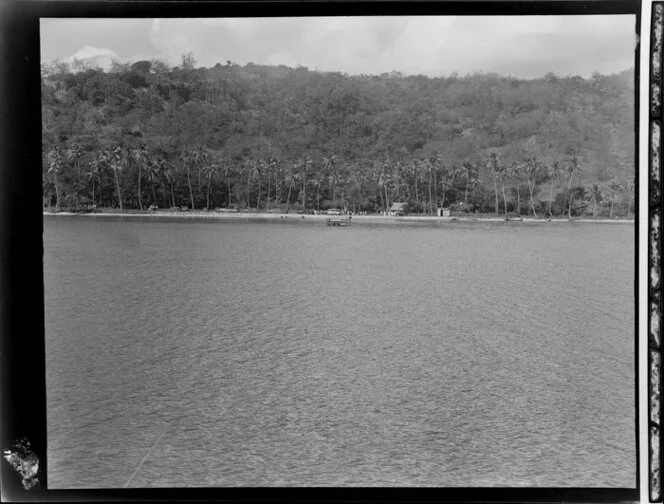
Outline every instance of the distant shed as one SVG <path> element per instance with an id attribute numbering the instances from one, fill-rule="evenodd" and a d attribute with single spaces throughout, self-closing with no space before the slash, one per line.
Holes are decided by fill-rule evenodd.
<path id="1" fill-rule="evenodd" d="M 395 216 L 401 216 L 406 215 L 406 211 L 407 203 L 403 202 L 405 203 L 393 203 L 390 209 L 390 215 Z"/>

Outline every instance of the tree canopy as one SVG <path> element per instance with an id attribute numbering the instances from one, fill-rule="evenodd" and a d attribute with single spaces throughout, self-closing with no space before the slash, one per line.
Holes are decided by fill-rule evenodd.
<path id="1" fill-rule="evenodd" d="M 207 68 L 197 68 L 192 54 L 186 54 L 178 68 L 157 60 L 129 63 L 115 62 L 109 73 L 86 65 L 57 63 L 42 68 L 44 203 L 48 206 L 100 205 L 130 208 L 183 206 L 206 208 L 234 205 L 265 210 L 276 208 L 323 209 L 332 206 L 373 211 L 389 208 L 392 202 L 408 202 L 412 212 L 434 213 L 436 207 L 450 205 L 483 212 L 512 211 L 519 213 L 579 213 L 603 205 L 631 207 L 634 172 L 634 86 L 633 69 L 612 75 L 593 74 L 592 78 L 547 76 L 532 81 L 486 73 L 436 78 L 395 72 L 379 75 L 351 75 L 282 66 L 238 65 L 230 61 Z"/>

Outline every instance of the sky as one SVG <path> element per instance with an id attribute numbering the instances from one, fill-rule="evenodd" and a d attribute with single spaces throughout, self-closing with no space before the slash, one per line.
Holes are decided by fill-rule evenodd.
<path id="1" fill-rule="evenodd" d="M 528 79 L 540 77 L 550 71 L 560 76 L 579 75 L 586 78 L 596 71 L 603 74 L 615 73 L 634 66 L 635 16 L 631 15 L 587 16 L 457 16 L 270 18 L 147 19 L 41 19 L 41 46 L 43 63 L 61 60 L 95 58 L 98 65 L 107 70 L 112 58 L 130 62 L 161 57 L 176 66 L 184 53 L 193 53 L 197 66 L 210 67 L 229 60 L 240 65 L 248 63 L 302 66 L 323 71 L 338 71 L 350 74 L 378 74 L 391 71 L 432 76 L 465 75 L 477 72 L 496 73 Z"/>

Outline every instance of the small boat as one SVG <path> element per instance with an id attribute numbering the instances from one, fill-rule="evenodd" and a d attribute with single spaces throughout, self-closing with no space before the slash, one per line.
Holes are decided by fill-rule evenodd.
<path id="1" fill-rule="evenodd" d="M 330 218 L 326 219 L 326 222 L 327 226 L 350 226 L 351 222 L 351 217 L 349 216 L 348 218 L 336 219 L 334 220 Z"/>

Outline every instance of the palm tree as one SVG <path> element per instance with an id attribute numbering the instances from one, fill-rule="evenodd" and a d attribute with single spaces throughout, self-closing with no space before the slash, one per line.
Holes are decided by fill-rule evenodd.
<path id="1" fill-rule="evenodd" d="M 469 187 L 474 187 L 477 183 L 478 179 L 477 178 L 476 168 L 473 163 L 469 162 L 463 162 L 462 165 L 463 171 L 461 171 L 461 175 L 465 181 L 465 194 L 464 201 L 467 205 L 468 201 L 468 195 Z"/>
<path id="2" fill-rule="evenodd" d="M 51 173 L 52 175 L 56 193 L 56 209 L 58 209 L 60 201 L 58 178 L 59 173 L 62 167 L 63 156 L 61 150 L 56 146 L 52 146 L 49 150 L 46 157 L 48 165 L 48 173 Z"/>
<path id="3" fill-rule="evenodd" d="M 195 209 L 193 194 L 190 175 L 191 167 L 193 163 L 193 152 L 187 149 L 182 152 L 180 156 L 181 162 L 181 170 L 187 177 L 188 185 L 190 194 L 190 198 L 192 210 Z"/>
<path id="4" fill-rule="evenodd" d="M 499 204 L 498 197 L 497 180 L 502 170 L 498 156 L 494 151 L 490 155 L 488 164 L 487 166 L 492 174 L 493 179 L 494 183 L 495 201 L 495 213 L 497 214 L 499 211 Z"/>
<path id="5" fill-rule="evenodd" d="M 279 205 L 281 202 L 281 194 L 283 182 L 280 184 L 280 177 L 283 173 L 283 169 L 279 159 L 273 157 L 270 161 L 272 171 L 274 175 L 274 181 L 275 189 L 274 187 L 275 196 L 274 198 L 275 204 Z"/>
<path id="6" fill-rule="evenodd" d="M 181 155 L 182 165 L 181 165 L 183 173 L 187 174 L 187 178 L 190 195 L 191 207 L 193 211 L 195 208 L 195 204 L 193 194 L 193 190 L 191 182 L 191 170 L 193 166 L 197 168 L 203 165 L 207 160 L 207 155 L 203 147 L 200 146 L 196 148 L 184 150 Z"/>
<path id="7" fill-rule="evenodd" d="M 449 170 L 447 175 L 447 179 L 449 182 L 449 187 L 452 188 L 461 174 L 461 171 L 459 167 L 455 165 L 454 164 L 450 170 Z M 457 200 L 458 202 L 458 197 Z"/>
<path id="8" fill-rule="evenodd" d="M 141 190 L 142 168 L 148 164 L 149 157 L 149 153 L 146 144 L 142 143 L 138 149 L 132 149 L 132 156 L 138 168 L 137 200 L 138 200 L 140 210 L 143 210 L 141 195 Z"/>
<path id="9" fill-rule="evenodd" d="M 534 204 L 534 191 L 538 182 L 542 176 L 543 168 L 542 164 L 534 157 L 528 159 L 522 171 L 525 173 L 529 191 L 530 201 L 532 211 L 535 218 L 538 218 Z"/>
<path id="10" fill-rule="evenodd" d="M 431 186 L 432 182 L 432 167 L 430 163 L 428 158 L 420 158 L 420 164 L 422 168 L 422 172 L 426 178 L 428 182 L 429 193 L 429 197 L 428 206 L 429 214 L 432 215 L 432 190 Z"/>
<path id="11" fill-rule="evenodd" d="M 101 199 L 101 181 L 100 176 L 102 171 L 108 164 L 108 156 L 107 151 L 103 150 L 102 151 L 98 151 L 90 164 L 90 168 L 88 173 L 88 177 L 92 183 L 92 204 L 94 208 L 96 206 L 95 197 L 95 180 L 98 179 L 100 186 L 100 201 Z"/>
<path id="12" fill-rule="evenodd" d="M 321 200 L 320 188 L 322 184 L 324 181 L 324 175 L 321 171 L 317 171 L 314 178 L 313 183 L 316 189 L 316 196 L 317 212 L 320 212 L 320 198 Z"/>
<path id="13" fill-rule="evenodd" d="M 629 198 L 629 203 L 628 205 L 627 216 L 626 216 L 629 220 L 629 217 L 635 192 L 635 183 L 634 179 L 629 179 L 627 182 L 626 187 Z"/>
<path id="14" fill-rule="evenodd" d="M 408 179 L 411 169 L 409 163 L 401 160 L 396 165 L 398 177 L 401 182 L 402 180 L 406 190 L 405 199 L 407 200 L 411 200 L 411 194 L 410 185 Z M 403 193 L 401 196 L 403 199 Z"/>
<path id="15" fill-rule="evenodd" d="M 560 176 L 562 171 L 558 160 L 552 162 L 552 163 L 548 168 L 547 174 L 550 180 L 550 187 L 549 204 L 548 208 L 549 212 L 549 217 L 551 218 L 553 217 L 552 212 L 553 190 L 554 182 L 556 182 Z"/>
<path id="16" fill-rule="evenodd" d="M 230 161 L 225 161 L 223 169 L 227 187 L 228 195 L 227 207 L 230 207 L 232 200 L 230 180 L 231 177 L 234 173 L 234 166 Z"/>
<path id="17" fill-rule="evenodd" d="M 516 213 L 517 211 L 517 216 L 521 216 L 520 209 L 520 188 L 521 178 L 523 170 L 523 166 L 517 162 L 512 162 L 507 168 L 507 178 L 510 179 L 514 186 L 512 189 L 512 194 L 516 194 L 517 204 Z"/>
<path id="18" fill-rule="evenodd" d="M 249 206 L 249 190 L 251 171 L 251 160 L 247 158 L 242 160 L 242 162 L 238 164 L 237 168 L 238 184 L 237 183 L 238 188 L 236 191 L 236 196 L 241 207 L 245 208 Z M 242 187 L 243 179 L 246 175 L 246 183 L 244 186 L 244 192 L 242 193 Z M 244 197 L 240 195 L 244 193 Z"/>
<path id="19" fill-rule="evenodd" d="M 418 182 L 421 165 L 420 167 L 420 160 L 416 159 L 413 159 L 410 166 L 410 171 L 414 178 L 414 184 L 416 204 L 419 213 L 420 212 L 419 195 Z"/>
<path id="20" fill-rule="evenodd" d="M 201 185 L 201 169 L 206 166 L 209 160 L 208 153 L 203 145 L 199 145 L 193 152 L 193 160 L 194 164 L 197 168 L 199 182 L 199 195 L 200 197 Z"/>
<path id="21" fill-rule="evenodd" d="M 401 193 L 403 192 L 401 189 L 402 182 L 401 181 L 401 176 L 402 170 L 399 165 L 401 165 L 399 161 L 390 160 L 389 165 L 390 174 L 390 178 L 392 185 L 392 199 L 402 201 Z M 349 183 L 356 183 L 359 179 L 355 176 L 354 170 L 357 170 L 357 165 L 354 165 L 350 172 L 350 176 Z"/>
<path id="22" fill-rule="evenodd" d="M 613 218 L 613 214 L 614 204 L 616 202 L 618 195 L 622 190 L 622 186 L 617 179 L 614 178 L 609 181 L 608 185 L 609 197 L 611 203 L 610 214 L 610 218 Z"/>
<path id="23" fill-rule="evenodd" d="M 505 216 L 507 219 L 507 206 L 506 202 L 505 183 L 506 178 L 509 176 L 509 167 L 502 165 L 497 165 L 496 177 L 500 180 L 501 184 L 501 189 L 503 197 L 504 205 L 504 210 Z"/>
<path id="24" fill-rule="evenodd" d="M 260 208 L 261 186 L 261 177 L 263 172 L 262 168 L 263 168 L 261 160 L 255 159 L 250 160 L 251 173 L 251 177 L 257 182 L 258 190 L 257 204 L 256 207 L 258 211 Z"/>
<path id="25" fill-rule="evenodd" d="M 296 166 L 299 168 L 302 185 L 302 194 L 301 198 L 303 210 L 307 211 L 306 210 L 306 197 L 307 173 L 311 168 L 313 164 L 312 160 L 308 155 L 304 155 L 299 161 Z"/>
<path id="26" fill-rule="evenodd" d="M 567 169 L 569 173 L 569 181 L 568 185 L 569 199 L 568 218 L 571 219 L 571 210 L 573 195 L 571 190 L 573 177 L 576 172 L 580 171 L 579 161 L 576 155 L 573 155 L 569 161 Z"/>
<path id="27" fill-rule="evenodd" d="M 592 205 L 593 209 L 593 217 L 597 217 L 597 205 L 602 201 L 602 195 L 600 187 L 597 183 L 592 183 L 586 194 L 587 194 L 588 200 Z"/>
<path id="28" fill-rule="evenodd" d="M 340 184 L 342 189 L 341 200 L 341 204 L 342 208 L 346 208 L 346 192 L 348 185 L 350 176 L 352 171 L 349 166 L 350 165 L 346 162 L 339 166 L 337 174 L 338 174 L 338 181 Z"/>
<path id="29" fill-rule="evenodd" d="M 205 165 L 203 169 L 205 177 L 207 178 L 207 185 L 206 206 L 206 210 L 209 211 L 210 207 L 210 191 L 211 185 L 213 178 L 217 175 L 219 170 L 219 166 L 215 163 L 210 163 L 212 164 Z"/>
<path id="30" fill-rule="evenodd" d="M 81 146 L 77 141 L 69 145 L 65 152 L 65 157 L 68 162 L 73 162 L 75 166 L 77 172 L 78 178 L 77 193 L 79 193 L 81 189 L 82 185 L 81 173 L 80 168 L 80 159 L 83 153 Z"/>
<path id="31" fill-rule="evenodd" d="M 146 174 L 150 182 L 151 190 L 153 198 L 153 204 L 157 207 L 157 200 L 155 186 L 157 179 L 158 181 L 161 166 L 159 162 L 155 160 L 151 160 L 145 163 Z"/>
<path id="32" fill-rule="evenodd" d="M 289 186 L 286 204 L 286 213 L 288 213 L 290 202 L 290 198 L 292 189 L 297 179 L 291 163 L 287 163 L 286 168 L 285 177 L 285 181 Z"/>
<path id="33" fill-rule="evenodd" d="M 336 155 L 332 155 L 323 158 L 323 168 L 328 178 L 329 184 L 332 192 L 331 196 L 331 200 L 334 205 L 336 195 L 335 193 L 337 181 L 337 164 L 338 160 Z"/>
<path id="34" fill-rule="evenodd" d="M 177 173 L 174 167 L 164 159 L 162 158 L 158 160 L 160 171 L 163 175 L 166 181 L 170 185 L 171 201 L 172 208 L 175 208 L 174 187 L 175 178 Z"/>
<path id="35" fill-rule="evenodd" d="M 378 183 L 379 187 L 384 193 L 384 200 L 383 195 L 381 192 L 381 199 L 383 199 L 385 210 L 389 212 L 390 205 L 390 201 L 388 189 L 391 182 L 391 173 L 389 164 L 389 160 L 385 160 L 380 166 L 380 168 L 377 174 L 378 176 Z"/>
<path id="36" fill-rule="evenodd" d="M 116 184 L 116 191 L 121 214 L 123 211 L 123 201 L 121 188 L 119 180 L 118 172 L 124 169 L 127 163 L 128 157 L 128 152 L 119 145 L 115 145 L 111 150 L 108 156 L 110 160 L 110 165 L 113 171 Z"/>
<path id="37" fill-rule="evenodd" d="M 271 189 L 271 176 L 274 170 L 273 160 L 270 158 L 261 161 L 262 165 L 263 172 L 266 174 L 267 178 L 268 185 L 267 190 L 267 196 L 266 211 L 269 212 L 270 199 Z"/>
<path id="38" fill-rule="evenodd" d="M 442 166 L 442 159 L 439 153 L 435 152 L 433 156 L 429 159 L 432 166 L 433 174 L 433 192 L 434 190 L 433 198 L 437 205 L 438 201 L 437 196 L 437 191 L 438 179 L 441 174 Z"/>
<path id="39" fill-rule="evenodd" d="M 449 177 L 450 171 L 445 168 L 442 164 L 439 168 L 442 195 L 441 202 L 441 208 L 444 208 L 444 204 L 446 192 L 446 185 L 448 181 Z"/>

